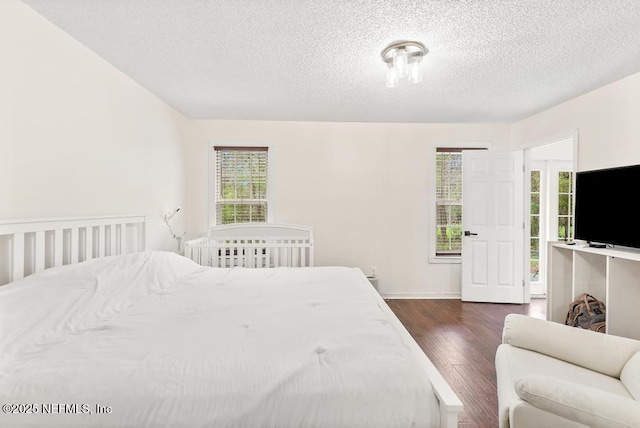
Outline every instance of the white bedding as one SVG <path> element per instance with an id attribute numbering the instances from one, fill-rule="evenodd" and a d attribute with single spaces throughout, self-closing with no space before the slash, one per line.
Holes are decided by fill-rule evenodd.
<path id="1" fill-rule="evenodd" d="M 438 403 L 425 373 L 382 307 L 383 303 L 359 269 L 336 267 L 257 269 L 225 269 L 202 267 L 183 257 L 166 252 L 143 252 L 50 269 L 0 288 L 0 403 L 17 413 L 0 413 L 0 427 L 102 426 L 146 427 L 431 427 L 439 424 Z M 111 407 L 110 413 L 96 413 L 96 406 Z"/>

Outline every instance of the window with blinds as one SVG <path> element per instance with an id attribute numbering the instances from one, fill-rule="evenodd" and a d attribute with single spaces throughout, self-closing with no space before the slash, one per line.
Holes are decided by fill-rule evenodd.
<path id="1" fill-rule="evenodd" d="M 436 246 L 435 256 L 460 256 L 462 249 L 462 209 L 463 205 L 462 194 L 463 181 L 462 176 L 462 150 L 475 150 L 482 149 L 477 147 L 461 148 L 456 148 L 437 147 L 436 152 Z"/>
<path id="2" fill-rule="evenodd" d="M 436 155 L 436 256 L 449 256 L 461 254 L 462 244 L 462 156 L 461 149 L 451 148 L 437 148 Z"/>
<path id="3" fill-rule="evenodd" d="M 267 193 L 268 165 L 268 147 L 239 147 L 215 146 L 215 191 L 216 225 L 225 224 L 259 222 L 266 222 L 268 209 Z"/>

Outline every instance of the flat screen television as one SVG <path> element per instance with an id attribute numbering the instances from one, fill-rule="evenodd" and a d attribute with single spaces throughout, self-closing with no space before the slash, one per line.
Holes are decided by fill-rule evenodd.
<path id="1" fill-rule="evenodd" d="M 635 200 L 640 182 L 640 165 L 577 172 L 575 188 L 575 223 L 574 238 L 596 244 L 640 248 L 640 218 L 635 217 Z"/>

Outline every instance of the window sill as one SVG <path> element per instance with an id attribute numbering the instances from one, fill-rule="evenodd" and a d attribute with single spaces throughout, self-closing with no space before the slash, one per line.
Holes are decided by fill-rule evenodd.
<path id="1" fill-rule="evenodd" d="M 433 256 L 429 258 L 429 263 L 434 264 L 460 264 L 462 261 L 460 256 L 445 256 L 433 257 Z"/>

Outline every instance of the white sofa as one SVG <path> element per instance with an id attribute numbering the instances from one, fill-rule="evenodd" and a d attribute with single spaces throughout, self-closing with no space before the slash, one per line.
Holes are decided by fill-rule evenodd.
<path id="1" fill-rule="evenodd" d="M 511 314 L 505 317 L 502 344 L 498 347 L 495 358 L 499 407 L 499 428 L 550 427 L 640 427 L 640 341 L 567 326 L 562 324 L 517 314 Z"/>

